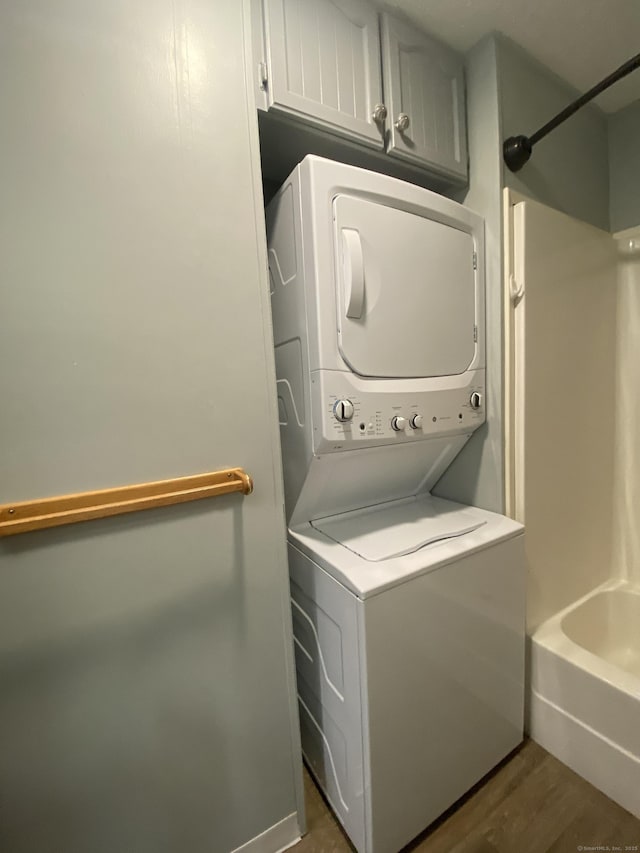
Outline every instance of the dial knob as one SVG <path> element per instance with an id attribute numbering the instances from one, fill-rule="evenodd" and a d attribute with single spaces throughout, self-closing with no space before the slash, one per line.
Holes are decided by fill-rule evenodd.
<path id="1" fill-rule="evenodd" d="M 336 419 L 340 422 L 346 422 L 352 419 L 354 414 L 354 407 L 352 402 L 347 399 L 341 399 L 336 401 L 333 407 L 333 412 Z"/>
<path id="2" fill-rule="evenodd" d="M 392 418 L 391 424 L 392 428 L 396 431 L 402 431 L 405 429 L 407 422 L 405 418 L 401 416 L 396 416 Z"/>
<path id="3" fill-rule="evenodd" d="M 416 429 L 421 429 L 423 424 L 423 417 L 420 413 L 412 416 L 410 420 L 410 424 L 411 428 Z"/>
<path id="4" fill-rule="evenodd" d="M 482 405 L 482 395 L 478 392 L 473 392 L 470 396 L 470 403 L 471 407 L 475 409 L 479 409 Z"/>

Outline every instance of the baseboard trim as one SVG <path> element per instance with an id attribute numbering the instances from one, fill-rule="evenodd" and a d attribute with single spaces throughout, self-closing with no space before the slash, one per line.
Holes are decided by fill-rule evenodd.
<path id="1" fill-rule="evenodd" d="M 232 853 L 280 853 L 298 842 L 301 837 L 297 812 L 294 812 L 259 835 L 232 851 Z"/>

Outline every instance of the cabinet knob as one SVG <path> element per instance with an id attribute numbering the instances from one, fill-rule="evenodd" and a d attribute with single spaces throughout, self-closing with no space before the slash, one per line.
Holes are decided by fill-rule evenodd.
<path id="1" fill-rule="evenodd" d="M 379 123 L 384 122 L 387 117 L 387 109 L 385 105 L 380 103 L 375 106 L 372 115 L 374 122 Z"/>
<path id="2" fill-rule="evenodd" d="M 400 113 L 395 123 L 395 127 L 401 132 L 403 132 L 407 130 L 410 124 L 410 120 L 409 116 L 405 113 Z"/>

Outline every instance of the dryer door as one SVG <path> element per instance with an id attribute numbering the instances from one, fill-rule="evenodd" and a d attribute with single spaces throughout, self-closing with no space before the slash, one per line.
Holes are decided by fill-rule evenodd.
<path id="1" fill-rule="evenodd" d="M 444 376 L 463 373 L 470 365 L 476 353 L 476 276 L 473 263 L 474 241 L 470 234 L 419 215 L 354 196 L 337 195 L 333 203 L 335 252 L 337 268 L 338 341 L 341 355 L 354 371 L 362 376 L 387 378 Z"/>

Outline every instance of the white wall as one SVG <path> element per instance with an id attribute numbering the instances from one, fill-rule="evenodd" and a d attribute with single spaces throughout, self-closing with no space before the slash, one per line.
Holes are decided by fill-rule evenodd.
<path id="1" fill-rule="evenodd" d="M 296 836 L 296 783 L 300 781 L 273 356 L 268 321 L 268 295 L 255 111 L 246 99 L 242 3 L 198 0 L 23 0 L 0 7 L 0 184 L 0 503 L 178 476 L 242 465 L 255 477 L 255 492 L 0 540 L 0 849 L 14 853 L 186 853 L 225 853 L 293 815 L 274 846 L 282 846 Z"/>
<path id="2" fill-rule="evenodd" d="M 640 253 L 624 254 L 624 249 L 631 239 L 640 240 L 640 228 L 634 228 L 617 235 L 620 249 L 618 267 L 617 379 L 616 410 L 616 489 L 614 507 L 614 568 L 620 576 L 640 586 L 640 352 Z"/>

